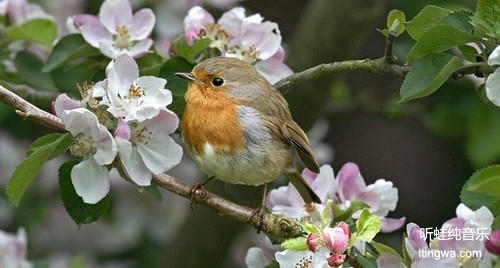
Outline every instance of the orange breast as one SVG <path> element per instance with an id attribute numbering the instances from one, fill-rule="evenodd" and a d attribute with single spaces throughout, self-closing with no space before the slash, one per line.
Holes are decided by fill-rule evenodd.
<path id="1" fill-rule="evenodd" d="M 206 89 L 202 91 L 197 88 L 193 85 L 191 85 L 185 96 L 186 100 L 186 105 L 182 120 L 183 139 L 187 146 L 197 154 L 204 154 L 204 146 L 207 142 L 214 147 L 216 153 L 223 154 L 240 152 L 244 147 L 244 139 L 242 133 L 242 129 L 237 112 L 237 103 L 225 96 L 222 91 Z"/>

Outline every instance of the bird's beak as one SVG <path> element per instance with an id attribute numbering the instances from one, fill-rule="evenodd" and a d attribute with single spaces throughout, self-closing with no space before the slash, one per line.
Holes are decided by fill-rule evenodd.
<path id="1" fill-rule="evenodd" d="M 175 75 L 190 82 L 194 82 L 195 83 L 199 81 L 194 77 L 195 76 L 191 73 L 190 73 L 179 72 L 175 73 Z"/>

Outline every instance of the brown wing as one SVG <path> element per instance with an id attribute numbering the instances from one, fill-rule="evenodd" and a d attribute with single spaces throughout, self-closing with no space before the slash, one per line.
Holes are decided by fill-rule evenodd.
<path id="1" fill-rule="evenodd" d="M 287 143 L 294 147 L 297 151 L 300 158 L 306 167 L 313 172 L 319 173 L 319 166 L 312 151 L 308 138 L 304 132 L 293 120 L 289 111 L 287 102 L 279 92 L 273 88 L 274 89 L 270 92 L 271 97 L 261 101 L 269 105 L 256 104 L 255 107 L 264 115 L 264 119 L 267 123 L 269 129 L 282 138 Z"/>

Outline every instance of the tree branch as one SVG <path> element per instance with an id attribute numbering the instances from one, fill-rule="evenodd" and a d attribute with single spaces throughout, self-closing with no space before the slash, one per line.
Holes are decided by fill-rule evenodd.
<path id="1" fill-rule="evenodd" d="M 7 104 L 15 109 L 17 114 L 21 116 L 24 119 L 30 120 L 50 128 L 57 130 L 65 131 L 64 124 L 61 119 L 40 109 L 7 89 L 0 84 L 0 100 L 4 101 Z"/>
<path id="2" fill-rule="evenodd" d="M 193 202 L 204 205 L 214 210 L 220 215 L 235 220 L 249 224 L 267 233 L 278 240 L 283 240 L 283 238 L 288 238 L 300 236 L 303 231 L 298 220 L 270 213 L 266 213 L 264 217 L 263 226 L 258 226 L 258 216 L 252 208 L 247 207 L 236 204 L 225 199 L 204 189 L 196 190 L 191 198 L 191 192 L 192 186 L 181 182 L 180 180 L 166 174 L 161 174 L 153 177 L 153 182 L 163 188 L 178 195 L 189 199 L 193 198 Z M 4 87 L 0 85 L 0 99 L 7 104 L 15 109 L 17 114 L 24 118 L 38 123 L 58 131 L 65 131 L 64 124 L 61 119 L 38 108 Z"/>
<path id="3" fill-rule="evenodd" d="M 321 64 L 297 73 L 295 73 L 277 82 L 274 86 L 283 93 L 290 91 L 299 80 L 301 83 L 305 81 L 314 80 L 324 76 L 351 71 L 367 71 L 378 74 L 383 74 L 400 77 L 404 77 L 409 71 L 411 67 L 405 66 L 401 66 L 393 63 L 392 58 L 390 60 L 384 56 L 383 58 L 375 59 L 353 60 Z"/>

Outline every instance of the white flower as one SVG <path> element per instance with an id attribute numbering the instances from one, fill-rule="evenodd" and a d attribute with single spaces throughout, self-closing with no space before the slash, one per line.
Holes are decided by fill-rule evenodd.
<path id="1" fill-rule="evenodd" d="M 164 88 L 167 82 L 165 79 L 149 76 L 139 77 L 139 72 L 137 64 L 130 56 L 123 54 L 109 64 L 106 70 L 107 80 L 101 85 L 107 93 L 108 104 L 105 100 L 101 103 L 109 106 L 108 110 L 115 118 L 123 117 L 125 121 L 137 120 L 139 122 L 152 118 L 158 115 L 161 109 L 165 107 L 172 102 L 172 96 L 170 91 Z"/>
<path id="2" fill-rule="evenodd" d="M 104 166 L 112 163 L 117 153 L 117 146 L 110 132 L 103 125 L 99 123 L 95 114 L 84 108 L 77 108 L 70 110 L 65 110 L 59 115 L 63 121 L 67 130 L 73 135 L 74 141 L 70 149 L 72 155 L 82 157 L 83 161 L 73 167 L 71 174 L 71 179 L 77 194 L 82 197 L 84 203 L 94 204 L 104 198 L 109 191 L 109 176 L 108 169 Z"/>
<path id="3" fill-rule="evenodd" d="M 158 115 L 151 119 L 148 119 L 138 123 L 134 121 L 127 124 L 124 120 L 120 119 L 115 133 L 115 137 L 118 147 L 119 156 L 126 174 L 137 184 L 141 186 L 146 186 L 151 184 L 152 174 L 158 174 L 167 171 L 180 162 L 182 155 L 182 148 L 168 135 L 174 132 L 178 125 L 178 117 L 165 109 L 162 109 Z"/>
<path id="4" fill-rule="evenodd" d="M 497 106 L 500 106 L 500 68 L 496 68 L 496 70 L 488 76 L 485 85 L 486 90 L 486 94 L 488 98 L 491 102 Z M 488 59 L 488 64 L 493 66 L 494 65 L 500 65 L 500 46 L 497 46 L 493 52 L 490 55 Z"/>
<path id="5" fill-rule="evenodd" d="M 139 57 L 145 54 L 153 44 L 152 39 L 148 37 L 151 35 L 156 19 L 154 14 L 151 9 L 142 9 L 133 14 L 130 4 L 127 0 L 105 0 L 101 6 L 98 17 L 86 14 L 79 15 L 69 18 L 68 23 L 68 27 L 70 31 L 80 32 L 86 41 L 92 46 L 100 49 L 103 54 L 111 58 L 115 58 L 124 53 L 134 57 Z"/>

